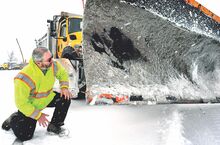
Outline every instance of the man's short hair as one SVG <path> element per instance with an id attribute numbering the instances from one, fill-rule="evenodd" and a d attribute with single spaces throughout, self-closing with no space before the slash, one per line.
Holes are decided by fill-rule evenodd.
<path id="1" fill-rule="evenodd" d="M 32 57 L 35 62 L 43 61 L 43 55 L 50 50 L 46 49 L 48 48 L 42 47 L 38 47 L 40 48 L 35 48 L 32 53 Z"/>

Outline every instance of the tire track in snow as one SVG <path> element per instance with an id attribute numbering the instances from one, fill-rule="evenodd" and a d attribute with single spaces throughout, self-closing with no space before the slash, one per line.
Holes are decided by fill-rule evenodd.
<path id="1" fill-rule="evenodd" d="M 189 104 L 187 105 L 182 105 L 182 106 L 178 108 L 183 112 L 184 112 L 184 121 L 182 122 L 184 127 L 184 136 L 194 145 L 220 145 L 220 133 L 219 135 L 220 129 L 220 120 L 219 113 L 220 109 L 218 104 L 196 104 L 198 105 L 193 104 Z"/>
<path id="2" fill-rule="evenodd" d="M 206 127 L 210 130 L 207 132 L 209 136 L 209 138 L 211 138 L 209 143 L 211 143 L 213 145 L 219 145 L 220 143 L 220 133 L 219 135 L 220 129 L 220 123 L 219 110 L 218 108 L 215 108 L 211 109 L 206 111 L 206 112 L 204 111 L 205 114 L 207 119 L 207 123 L 205 124 L 209 124 L 207 126 L 209 127 Z"/>
<path id="3" fill-rule="evenodd" d="M 165 119 L 162 129 L 163 129 L 162 134 L 162 144 L 167 145 L 192 145 L 192 143 L 183 136 L 184 134 L 183 120 L 183 115 L 181 114 L 176 110 L 174 110 L 171 115 L 168 119 Z"/>

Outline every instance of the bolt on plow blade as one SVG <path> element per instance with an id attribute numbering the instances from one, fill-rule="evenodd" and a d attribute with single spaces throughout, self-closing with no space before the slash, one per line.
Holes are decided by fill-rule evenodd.
<path id="1" fill-rule="evenodd" d="M 83 37 L 84 59 L 85 72 L 87 80 L 87 99 L 88 103 L 95 104 L 103 103 L 107 104 L 122 103 L 120 104 L 143 102 L 147 104 L 174 103 L 196 103 L 219 102 L 220 92 L 220 42 L 220 25 L 197 9 L 189 5 L 183 0 L 177 0 L 167 1 L 161 0 L 157 1 L 151 0 L 126 0 L 122 1 L 118 0 L 88 0 L 85 7 L 83 22 Z"/>

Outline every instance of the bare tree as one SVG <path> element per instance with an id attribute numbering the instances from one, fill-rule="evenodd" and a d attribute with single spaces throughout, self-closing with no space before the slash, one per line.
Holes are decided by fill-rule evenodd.
<path id="1" fill-rule="evenodd" d="M 10 64 L 18 60 L 17 59 L 15 56 L 14 51 L 11 51 L 8 55 L 8 63 Z"/>

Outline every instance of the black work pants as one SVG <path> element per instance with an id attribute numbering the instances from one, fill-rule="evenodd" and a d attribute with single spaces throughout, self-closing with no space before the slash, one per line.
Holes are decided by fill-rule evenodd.
<path id="1" fill-rule="evenodd" d="M 10 125 L 16 137 L 22 141 L 30 140 L 33 136 L 36 126 L 37 121 L 29 117 L 27 117 L 22 113 L 19 111 L 11 118 Z M 54 124 L 56 126 L 60 126 L 64 125 L 64 121 L 66 117 L 71 101 L 72 100 L 65 100 L 64 97 L 60 97 L 60 93 L 55 92 L 56 94 L 54 98 L 47 107 L 55 107 L 55 109 L 50 123 Z"/>

